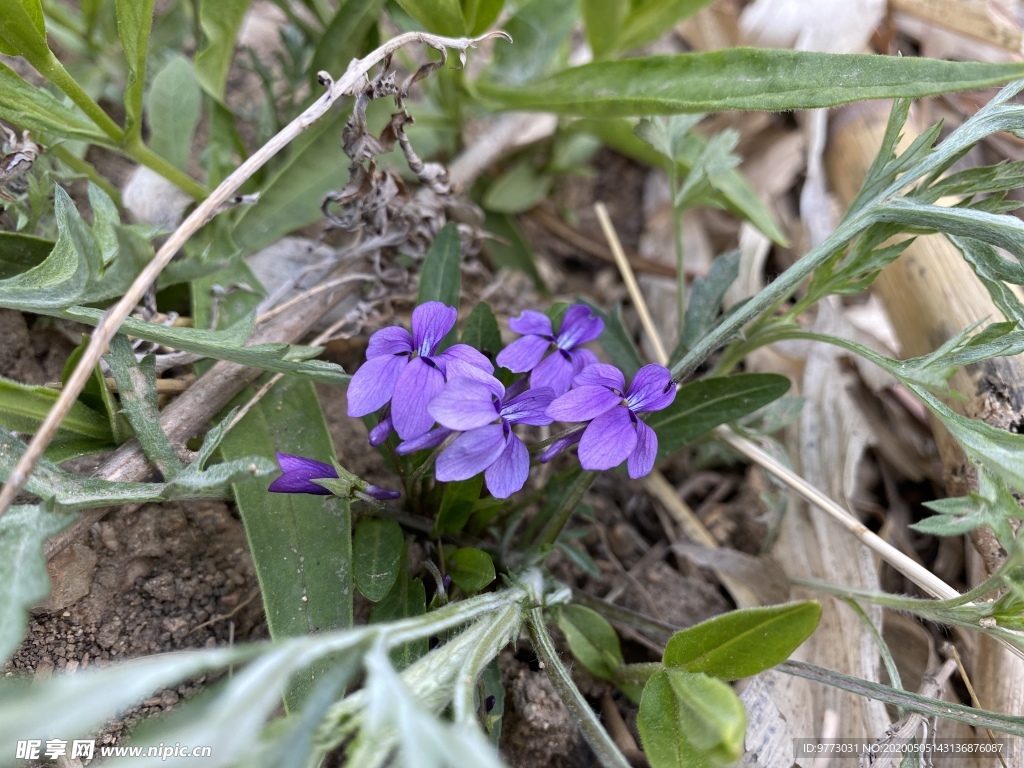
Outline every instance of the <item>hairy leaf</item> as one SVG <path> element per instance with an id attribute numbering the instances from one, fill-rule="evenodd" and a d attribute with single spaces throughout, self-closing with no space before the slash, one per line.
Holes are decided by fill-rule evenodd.
<path id="1" fill-rule="evenodd" d="M 589 608 L 570 604 L 559 609 L 557 616 L 557 624 L 565 636 L 573 655 L 593 676 L 607 680 L 612 680 L 616 671 L 624 664 L 619 638 L 613 627 L 599 614 Z"/>
<path id="2" fill-rule="evenodd" d="M 147 100 L 148 120 L 150 131 L 150 142 L 152 149 L 181 170 L 186 170 L 193 143 L 193 137 L 200 118 L 201 94 L 191 62 L 177 54 L 155 75 Z"/>
<path id="3" fill-rule="evenodd" d="M 37 136 L 56 135 L 111 147 L 110 139 L 88 118 L 78 109 L 59 100 L 46 89 L 32 86 L 4 64 L 0 63 L 0 111 L 5 119 L 22 129 L 30 130 Z"/>
<path id="4" fill-rule="evenodd" d="M 155 0 L 116 0 L 117 29 L 128 65 L 127 80 L 123 98 L 126 116 L 125 134 L 128 139 L 141 140 L 143 94 L 149 38 L 153 17 Z"/>

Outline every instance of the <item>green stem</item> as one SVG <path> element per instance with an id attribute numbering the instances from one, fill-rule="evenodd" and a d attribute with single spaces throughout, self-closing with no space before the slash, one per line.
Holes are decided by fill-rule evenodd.
<path id="1" fill-rule="evenodd" d="M 629 768 L 629 763 L 601 725 L 598 718 L 574 683 L 570 674 L 559 657 L 544 622 L 542 608 L 536 608 L 529 611 L 527 618 L 528 627 L 533 646 L 544 666 L 545 671 L 569 711 L 577 722 L 587 743 L 594 752 L 600 764 L 606 768 Z"/>
<path id="2" fill-rule="evenodd" d="M 656 674 L 665 670 L 665 665 L 659 662 L 651 662 L 647 663 L 639 663 L 623 665 L 614 671 L 614 680 L 615 684 L 620 686 L 627 685 L 637 685 L 642 686 L 646 684 L 648 680 Z"/>
<path id="3" fill-rule="evenodd" d="M 535 551 L 543 546 L 553 546 L 559 535 L 585 493 L 597 477 L 597 473 L 593 471 L 582 471 L 575 479 L 572 485 L 568 488 L 559 505 L 542 529 L 530 549 Z"/>
<path id="4" fill-rule="evenodd" d="M 96 170 L 91 164 L 75 155 L 65 146 L 58 144 L 49 149 L 50 153 L 70 169 L 86 178 L 104 191 L 118 207 L 122 207 L 120 191 Z"/>
<path id="5" fill-rule="evenodd" d="M 87 94 L 53 54 L 48 51 L 49 55 L 45 61 L 40 61 L 36 67 L 41 74 L 60 88 L 116 145 L 121 146 L 124 138 L 124 132 L 91 97 Z"/>
<path id="6" fill-rule="evenodd" d="M 204 200 L 209 192 L 204 186 L 157 154 L 140 141 L 133 141 L 124 149 L 130 158 L 154 171 L 181 189 L 196 201 Z"/>

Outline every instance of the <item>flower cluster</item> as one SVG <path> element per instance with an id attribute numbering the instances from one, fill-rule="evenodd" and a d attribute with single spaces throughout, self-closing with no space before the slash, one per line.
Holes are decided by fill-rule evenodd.
<path id="1" fill-rule="evenodd" d="M 541 463 L 578 442 L 580 466 L 588 470 L 607 470 L 625 462 L 630 477 L 639 478 L 651 472 L 657 453 L 657 435 L 638 415 L 663 409 L 673 402 L 676 390 L 669 371 L 661 365 L 645 365 L 627 387 L 622 371 L 601 362 L 584 346 L 602 333 L 604 321 L 583 304 L 568 308 L 556 332 L 548 315 L 528 310 L 509 322 L 510 329 L 521 335 L 495 357 L 499 367 L 523 376 L 505 388 L 485 354 L 463 343 L 437 351 L 455 324 L 457 311 L 439 302 L 426 302 L 413 311 L 411 333 L 398 326 L 378 330 L 369 340 L 366 362 L 354 373 L 348 389 L 348 416 L 359 417 L 379 412 L 380 420 L 370 434 L 370 443 L 378 446 L 397 432 L 399 455 L 439 447 L 434 474 L 442 482 L 466 480 L 482 473 L 489 493 L 503 499 L 523 488 L 529 473 L 529 450 L 513 429 L 518 424 L 541 426 L 557 421 L 575 424 L 540 456 Z M 278 455 L 285 473 L 270 489 L 286 492 L 327 492 L 310 479 L 337 477 L 336 468 L 312 460 Z"/>

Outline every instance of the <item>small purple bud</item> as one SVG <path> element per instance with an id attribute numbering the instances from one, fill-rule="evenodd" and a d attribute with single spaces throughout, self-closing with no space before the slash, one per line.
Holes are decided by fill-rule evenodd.
<path id="1" fill-rule="evenodd" d="M 494 707 L 496 700 L 495 695 L 488 695 L 485 700 L 485 709 L 487 713 L 490 713 Z"/>
<path id="2" fill-rule="evenodd" d="M 366 492 L 369 496 L 381 501 L 390 500 L 400 498 L 401 492 L 397 491 L 386 489 L 373 485 L 368 485 Z"/>
<path id="3" fill-rule="evenodd" d="M 386 441 L 393 430 L 393 425 L 390 415 L 386 415 L 369 433 L 369 444 L 374 447 L 378 447 Z"/>
<path id="4" fill-rule="evenodd" d="M 442 576 L 441 585 L 442 591 L 447 592 L 451 588 L 452 582 L 452 577 L 449 573 Z"/>

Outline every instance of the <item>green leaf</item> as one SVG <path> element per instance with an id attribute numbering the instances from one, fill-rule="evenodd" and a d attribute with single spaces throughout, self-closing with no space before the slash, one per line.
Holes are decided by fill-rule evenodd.
<path id="1" fill-rule="evenodd" d="M 401 8 L 423 26 L 426 31 L 436 34 L 453 37 L 459 37 L 469 33 L 459 0 L 396 0 Z"/>
<path id="2" fill-rule="evenodd" d="M 614 364 L 624 372 L 627 378 L 631 378 L 645 363 L 631 336 L 624 326 L 621 313 L 621 305 L 617 305 L 611 312 L 606 312 L 588 300 L 582 299 L 585 304 L 604 321 L 604 330 L 599 338 L 598 342 Z"/>
<path id="3" fill-rule="evenodd" d="M 643 0 L 634 3 L 631 10 L 618 37 L 616 50 L 627 50 L 637 48 L 661 38 L 681 20 L 695 13 L 710 2 L 710 0 Z"/>
<path id="4" fill-rule="evenodd" d="M 464 324 L 460 341 L 482 352 L 492 360 L 501 351 L 502 345 L 501 335 L 496 318 L 486 302 L 477 302 Z"/>
<path id="5" fill-rule="evenodd" d="M 224 89 L 234 50 L 236 39 L 244 16 L 252 0 L 201 0 L 199 6 L 199 21 L 206 38 L 205 44 L 195 57 L 196 77 L 202 89 L 220 103 L 223 99 Z"/>
<path id="6" fill-rule="evenodd" d="M 50 587 L 43 548 L 45 541 L 66 528 L 73 522 L 74 516 L 56 512 L 52 503 L 40 505 L 15 505 L 0 520 L 0 560 L 4 565 L 4 576 L 0 581 L 0 660 L 8 660 L 21 644 L 28 626 L 28 609 L 40 602 L 48 595 Z"/>
<path id="7" fill-rule="evenodd" d="M 353 543 L 355 584 L 366 598 L 373 602 L 377 602 L 383 599 L 393 587 L 398 577 L 400 560 L 403 549 L 403 537 L 401 527 L 395 521 L 370 518 L 364 518 L 357 524 Z"/>
<path id="8" fill-rule="evenodd" d="M 410 576 L 407 555 L 400 559 L 399 575 L 392 588 L 382 600 L 371 607 L 370 616 L 370 623 L 385 623 L 415 616 L 423 616 L 426 612 L 426 594 L 423 582 Z M 405 669 L 428 652 L 428 638 L 421 638 L 401 645 L 391 651 L 390 655 L 392 663 L 398 671 Z"/>
<path id="9" fill-rule="evenodd" d="M 1024 273 L 1019 264 L 1012 263 L 1003 258 L 993 247 L 979 240 L 949 236 L 949 240 L 959 249 L 965 260 L 972 268 L 980 281 L 989 293 L 993 301 L 1007 319 L 1024 323 L 1024 304 L 1007 283 L 1024 283 Z"/>
<path id="10" fill-rule="evenodd" d="M 507 172 L 501 176 L 487 189 L 482 201 L 483 206 L 489 210 L 509 214 L 521 213 L 530 210 L 548 195 L 552 181 L 551 176 L 537 170 L 530 161 L 524 160 L 516 164 Z"/>
<path id="11" fill-rule="evenodd" d="M 712 328 L 721 309 L 722 302 L 728 289 L 736 279 L 739 273 L 740 257 L 739 251 L 734 251 L 719 256 L 714 260 L 706 277 L 694 279 L 686 311 L 684 328 L 676 349 L 670 357 L 671 364 L 677 361 L 690 348 Z"/>
<path id="12" fill-rule="evenodd" d="M 37 266 L 42 263 L 52 250 L 55 244 L 52 240 L 21 233 L 2 231 L 0 235 L 0 280 L 8 278 Z"/>
<path id="13" fill-rule="evenodd" d="M 123 98 L 126 114 L 125 137 L 130 140 L 141 140 L 143 95 L 149 38 L 153 17 L 155 0 L 116 0 L 116 12 L 118 33 L 128 65 L 127 80 Z"/>
<path id="14" fill-rule="evenodd" d="M 4 378 L 0 378 L 0 424 L 16 431 L 33 435 L 59 397 L 59 391 L 41 386 L 29 386 Z M 111 427 L 106 416 L 76 401 L 61 423 L 61 431 L 110 442 L 112 438 Z"/>
<path id="15" fill-rule="evenodd" d="M 22 56 L 31 61 L 47 58 L 50 54 L 46 39 L 46 33 L 43 9 L 40 0 L 0 0 L 0 53 L 12 56 Z"/>
<path id="16" fill-rule="evenodd" d="M 619 638 L 613 627 L 596 612 L 586 607 L 569 604 L 560 608 L 557 614 L 557 625 L 565 636 L 571 651 L 576 659 L 594 676 L 606 680 L 613 680 L 616 671 L 624 664 Z"/>
<path id="17" fill-rule="evenodd" d="M 1009 521 L 1024 517 L 1024 512 L 1002 479 L 982 467 L 978 470 L 978 490 L 963 497 L 948 498 L 924 503 L 924 506 L 938 513 L 910 526 L 921 533 L 943 536 L 959 536 L 985 524 L 992 529 L 1000 543 L 1009 553 L 1014 545 L 1014 530 Z"/>
<path id="18" fill-rule="evenodd" d="M 637 123 L 633 133 L 640 139 L 648 144 L 667 159 L 674 162 L 680 157 L 691 130 L 705 117 L 701 114 L 683 115 L 643 118 Z"/>
<path id="19" fill-rule="evenodd" d="M 513 217 L 485 211 L 485 229 L 502 239 L 487 239 L 484 243 L 484 249 L 494 269 L 504 268 L 521 271 L 530 277 L 538 290 L 547 292 L 537 269 L 532 248 Z"/>
<path id="20" fill-rule="evenodd" d="M 463 0 L 462 6 L 463 16 L 466 21 L 469 36 L 477 36 L 488 30 L 498 18 L 505 5 L 504 0 Z"/>
<path id="21" fill-rule="evenodd" d="M 142 361 L 137 361 L 127 337 L 118 333 L 110 343 L 110 353 L 106 357 L 117 385 L 122 409 L 137 436 L 147 458 L 154 463 L 166 479 L 174 479 L 184 468 L 161 425 L 156 388 L 155 359 L 153 355 L 146 355 Z"/>
<path id="22" fill-rule="evenodd" d="M 746 714 L 742 703 L 727 684 L 702 674 L 689 673 L 679 669 L 668 669 L 655 675 L 644 686 L 637 722 L 646 756 L 652 768 L 701 768 L 732 763 L 742 754 L 744 733 L 746 729 Z"/>
<path id="23" fill-rule="evenodd" d="M 461 278 L 461 244 L 457 226 L 452 222 L 448 222 L 438 233 L 424 259 L 421 272 L 417 304 L 422 304 L 429 301 L 438 301 L 453 307 L 458 307 Z"/>
<path id="24" fill-rule="evenodd" d="M 543 77 L 563 68 L 568 58 L 569 37 L 577 19 L 576 4 L 572 2 L 551 2 L 547 0 L 527 0 L 520 4 L 513 16 L 503 23 L 502 28 L 515 40 L 513 45 L 500 44 L 494 47 L 494 60 L 482 77 L 500 86 L 515 87 Z"/>
<path id="25" fill-rule="evenodd" d="M 362 46 L 370 30 L 378 20 L 384 0 L 343 0 L 339 4 L 334 16 L 318 41 L 309 70 L 313 73 L 327 71 L 338 78 L 350 61 L 360 55 Z"/>
<path id="26" fill-rule="evenodd" d="M 734 421 L 755 411 L 785 394 L 791 383 L 786 377 L 772 374 L 742 373 L 731 376 L 707 378 L 684 385 L 678 390 L 675 400 L 667 409 L 652 414 L 647 423 L 658 435 L 659 457 L 666 456 L 718 425 Z"/>
<path id="27" fill-rule="evenodd" d="M 747 219 L 776 243 L 785 245 L 788 241 L 766 206 L 738 171 L 734 170 L 723 173 L 716 181 L 716 186 L 722 197 L 722 203 L 735 214 Z M 661 153 L 635 135 L 633 122 L 626 119 L 603 119 L 599 120 L 581 120 L 571 124 L 569 130 L 575 132 L 583 132 L 596 136 L 613 149 L 640 162 L 659 168 L 664 164 Z M 691 170 L 707 140 L 691 131 L 676 149 L 677 171 L 680 178 L 685 177 Z"/>
<path id="28" fill-rule="evenodd" d="M 174 55 L 154 77 L 147 99 L 148 121 L 150 132 L 150 144 L 153 150 L 181 170 L 187 170 L 194 134 L 200 118 L 201 94 L 191 62 L 180 55 Z"/>
<path id="29" fill-rule="evenodd" d="M 623 25 L 630 10 L 630 0 L 581 0 L 582 14 L 587 40 L 596 59 L 604 58 L 618 48 L 617 43 L 623 29 Z"/>
<path id="30" fill-rule="evenodd" d="M 338 133 L 346 118 L 340 110 L 321 120 L 291 146 L 287 160 L 270 176 L 261 189 L 259 204 L 245 208 L 232 230 L 232 236 L 243 253 L 250 254 L 275 242 L 285 235 L 322 219 L 320 204 L 325 194 L 338 186 L 343 180 L 341 169 L 348 163 L 338 144 Z"/>
<path id="31" fill-rule="evenodd" d="M 905 198 L 888 200 L 886 204 L 879 206 L 875 214 L 878 220 L 898 224 L 902 227 L 925 232 L 942 232 L 950 235 L 976 239 L 1007 250 L 1024 262 L 1024 222 L 1014 216 L 1000 215 L 979 210 L 921 204 Z"/>
<path id="32" fill-rule="evenodd" d="M 236 484 L 233 489 L 253 557 L 272 638 L 299 637 L 318 632 L 352 626 L 353 617 L 351 518 L 348 499 L 300 494 L 268 494 L 266 483 L 247 482 Z M 275 451 L 308 456 L 329 462 L 335 451 L 313 386 L 307 382 L 284 378 L 224 438 L 219 447 L 224 460 L 238 460 L 255 453 L 271 457 Z M 295 710 L 330 664 L 325 660 L 312 663 L 306 672 L 292 680 L 286 699 L 290 712 Z M 246 401 L 255 391 L 251 386 L 234 401 L 236 405 Z"/>
<path id="33" fill-rule="evenodd" d="M 494 581 L 496 575 L 492 559 L 486 552 L 472 547 L 463 547 L 454 551 L 447 559 L 448 571 L 454 584 L 468 594 L 473 594 L 480 591 Z"/>
<path id="34" fill-rule="evenodd" d="M 798 51 L 741 48 L 702 53 L 690 53 L 591 63 L 566 70 L 515 90 L 498 88 L 481 81 L 479 91 L 491 108 L 545 111 L 565 115 L 606 118 L 661 114 L 713 112 L 731 109 L 779 110 L 820 108 L 867 99 L 912 98 L 995 85 L 1024 76 L 1024 64 L 994 64 L 855 54 L 832 54 Z"/>
<path id="35" fill-rule="evenodd" d="M 462 530 L 474 510 L 474 506 L 479 499 L 483 480 L 482 473 L 466 480 L 447 483 L 444 487 L 444 493 L 435 526 L 435 532 L 456 533 Z"/>
<path id="36" fill-rule="evenodd" d="M 804 601 L 775 606 L 743 609 L 720 615 L 674 634 L 666 646 L 662 662 L 668 667 L 677 667 L 692 672 L 701 672 L 725 680 L 733 680 L 754 675 L 784 661 L 813 633 L 820 619 L 821 607 L 817 601 Z"/>
<path id="37" fill-rule="evenodd" d="M 322 352 L 321 348 L 274 343 L 243 346 L 252 331 L 256 311 L 226 330 L 217 331 L 198 328 L 170 327 L 131 318 L 126 319 L 121 327 L 128 334 L 178 349 L 247 365 L 269 371 L 288 374 L 321 383 L 345 386 L 351 377 L 337 365 L 326 361 L 305 359 Z M 74 306 L 59 314 L 64 317 L 93 325 L 99 322 L 102 312 L 88 307 Z"/>

